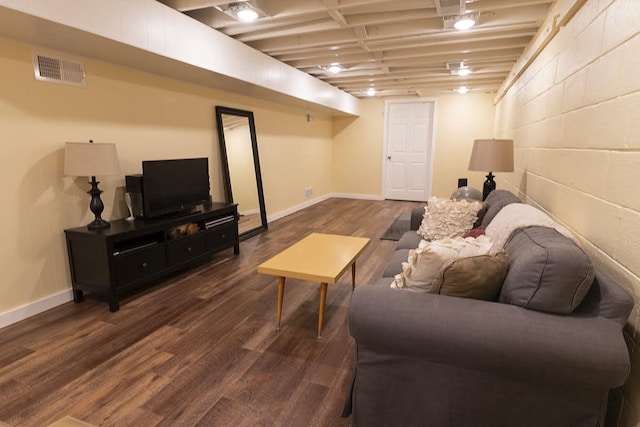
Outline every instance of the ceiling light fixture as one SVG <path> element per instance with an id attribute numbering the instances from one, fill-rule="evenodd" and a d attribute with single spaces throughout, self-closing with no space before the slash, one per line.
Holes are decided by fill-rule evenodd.
<path id="1" fill-rule="evenodd" d="M 259 16 L 257 12 L 254 10 L 249 8 L 245 8 L 240 10 L 236 12 L 236 15 L 240 21 L 245 22 L 251 22 L 257 20 Z"/>
<path id="2" fill-rule="evenodd" d="M 450 71 L 452 75 L 462 76 L 466 76 L 472 73 L 472 69 L 462 61 L 458 62 L 450 62 L 446 63 L 446 69 Z"/>
<path id="3" fill-rule="evenodd" d="M 335 62 L 336 63 L 331 63 L 327 70 L 328 71 L 333 74 L 337 74 L 344 70 L 343 69 L 341 65 L 339 63 Z"/>
<path id="4" fill-rule="evenodd" d="M 375 96 L 377 92 L 375 88 L 371 87 L 367 89 L 366 94 L 369 96 Z"/>
<path id="5" fill-rule="evenodd" d="M 472 73 L 471 69 L 466 65 L 465 65 L 463 61 L 461 61 L 459 67 L 457 71 L 457 75 L 462 76 L 466 76 Z"/>
<path id="6" fill-rule="evenodd" d="M 265 17 L 266 15 L 261 9 L 250 1 L 239 1 L 226 4 L 220 4 L 214 6 L 216 9 L 226 14 L 239 21 L 247 23 L 252 22 L 261 17 Z"/>
<path id="7" fill-rule="evenodd" d="M 465 94 L 470 90 L 465 86 L 460 86 L 456 91 L 461 94 Z"/>
<path id="8" fill-rule="evenodd" d="M 458 30 L 467 30 L 474 26 L 476 24 L 476 20 L 474 16 L 472 15 L 462 15 L 458 17 L 457 18 L 453 25 Z"/>

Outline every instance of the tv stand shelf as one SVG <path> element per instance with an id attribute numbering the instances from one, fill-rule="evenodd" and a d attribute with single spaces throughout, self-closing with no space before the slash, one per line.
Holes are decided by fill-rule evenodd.
<path id="1" fill-rule="evenodd" d="M 112 221 L 110 228 L 99 230 L 89 230 L 86 226 L 65 230 L 74 299 L 76 303 L 83 301 L 85 291 L 106 297 L 111 312 L 119 311 L 119 300 L 122 293 L 140 286 L 219 251 L 233 247 L 235 255 L 239 254 L 238 221 L 237 204 L 214 203 L 203 206 L 196 212 L 179 216 L 150 219 L 118 220 Z"/>

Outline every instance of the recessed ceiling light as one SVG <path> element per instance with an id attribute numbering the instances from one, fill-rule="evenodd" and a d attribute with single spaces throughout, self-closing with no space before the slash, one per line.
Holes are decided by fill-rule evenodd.
<path id="1" fill-rule="evenodd" d="M 461 76 L 466 76 L 470 74 L 471 74 L 471 70 L 469 67 L 465 66 L 461 66 L 457 72 L 458 75 Z"/>
<path id="2" fill-rule="evenodd" d="M 377 92 L 376 92 L 375 88 L 372 87 L 368 89 L 367 90 L 366 94 L 369 96 L 373 96 L 376 95 Z"/>
<path id="3" fill-rule="evenodd" d="M 255 10 L 251 9 L 242 9 L 237 12 L 236 15 L 239 20 L 243 22 L 251 22 L 257 20 L 259 16 L 257 12 Z"/>
<path id="4" fill-rule="evenodd" d="M 246 0 L 244 1 L 235 1 L 230 3 L 224 4 L 221 3 L 214 5 L 216 9 L 224 13 L 241 22 L 252 22 L 262 17 L 266 17 L 266 14 L 256 5 L 250 1 Z"/>
<path id="5" fill-rule="evenodd" d="M 339 63 L 332 63 L 327 69 L 330 73 L 335 74 L 339 73 L 344 70 L 343 69 L 340 65 Z"/>
<path id="6" fill-rule="evenodd" d="M 458 62 L 446 62 L 446 69 L 450 71 L 452 75 L 462 76 L 466 76 L 472 73 L 472 69 L 462 61 Z"/>
<path id="7" fill-rule="evenodd" d="M 465 94 L 470 90 L 465 86 L 460 86 L 456 91 L 461 94 Z"/>
<path id="8" fill-rule="evenodd" d="M 457 17 L 454 24 L 454 28 L 458 30 L 467 30 L 474 26 L 476 24 L 476 20 L 474 16 L 472 15 L 463 15 L 458 17 Z"/>

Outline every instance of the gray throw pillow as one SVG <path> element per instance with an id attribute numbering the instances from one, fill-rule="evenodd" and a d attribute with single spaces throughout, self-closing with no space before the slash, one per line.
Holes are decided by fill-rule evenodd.
<path id="1" fill-rule="evenodd" d="M 509 269 L 502 287 L 499 301 L 539 311 L 558 314 L 568 314 L 577 308 L 584 298 L 593 282 L 595 273 L 590 257 L 570 239 L 564 236 L 552 228 L 536 226 L 515 230 L 505 248 L 509 258 Z"/>

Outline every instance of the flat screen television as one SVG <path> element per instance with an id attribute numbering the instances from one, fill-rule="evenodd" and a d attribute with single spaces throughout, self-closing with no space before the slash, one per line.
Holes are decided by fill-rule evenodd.
<path id="1" fill-rule="evenodd" d="M 155 160 L 142 161 L 144 213 L 149 218 L 189 211 L 198 205 L 209 202 L 210 198 L 210 188 L 208 158 L 192 158 L 190 159 Z"/>

